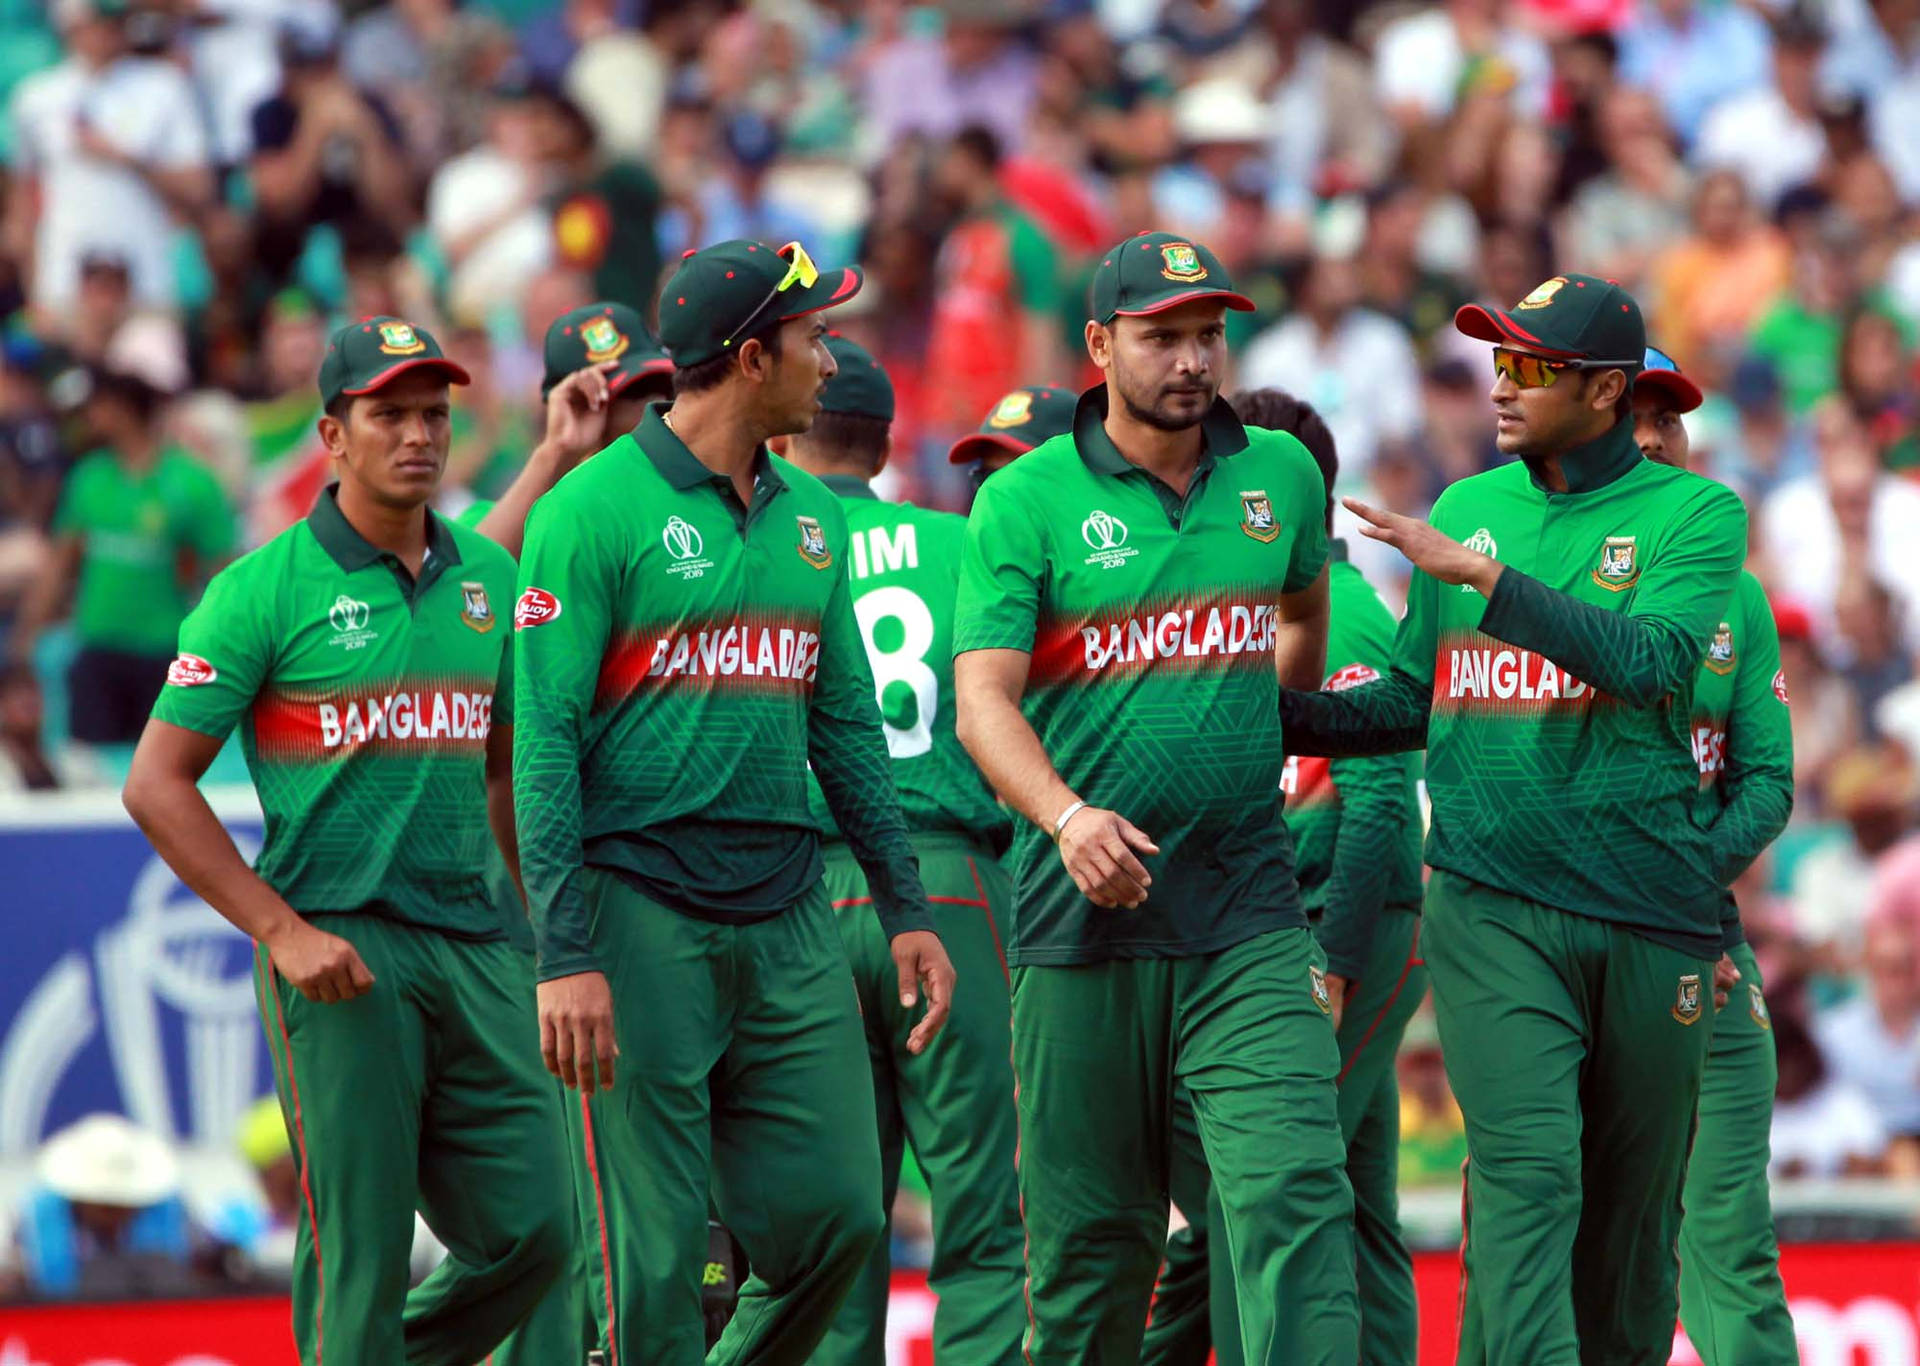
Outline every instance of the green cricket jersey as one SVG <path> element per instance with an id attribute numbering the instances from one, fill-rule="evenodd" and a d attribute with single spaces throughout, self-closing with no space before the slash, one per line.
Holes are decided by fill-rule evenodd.
<path id="1" fill-rule="evenodd" d="M 1312 586 L 1327 558 L 1323 481 L 1311 457 L 1291 435 L 1243 427 L 1222 401 L 1204 421 L 1205 453 L 1184 499 L 1121 455 L 1105 433 L 1106 389 L 1099 385 L 1082 397 L 1073 432 L 1049 440 L 985 482 L 971 514 L 956 609 L 955 652 L 1002 647 L 1031 653 L 1023 710 L 1064 780 L 1086 801 L 1118 812 L 1154 838 L 1162 853 L 1144 860 L 1154 880 L 1147 902 L 1134 909 L 1102 909 L 1081 896 L 1045 831 L 1023 823 L 1015 837 L 1016 924 L 1010 962 L 1029 965 L 1207 954 L 1271 930 L 1305 923 L 1278 788 L 1283 763 L 1274 657 L 1278 599 Z"/>
<path id="2" fill-rule="evenodd" d="M 1691 711 L 1691 739 L 1703 794 L 1695 816 L 1708 829 L 1715 874 L 1724 886 L 1739 876 L 1783 829 L 1791 813 L 1793 794 L 1792 740 L 1787 690 L 1773 615 L 1761 584 L 1751 573 L 1742 572 L 1725 620 L 1719 621 L 1694 688 Z M 1730 948 L 1744 940 L 1735 900 L 1729 893 L 1722 901 L 1723 947 Z"/>
<path id="3" fill-rule="evenodd" d="M 881 720 L 905 822 L 913 831 L 960 831 L 997 843 L 1004 839 L 1008 818 L 956 736 L 952 665 L 954 604 L 967 524 L 963 516 L 880 500 L 864 479 L 829 476 L 821 481 L 840 498 L 849 529 L 848 573 L 852 581 L 852 605 L 873 675 Z M 810 785 L 810 810 L 824 832 L 837 832 L 818 783 Z"/>
<path id="4" fill-rule="evenodd" d="M 1302 899 L 1327 958 L 1327 972 L 1352 979 L 1362 976 L 1371 950 L 1374 926 L 1383 907 L 1418 910 L 1422 899 L 1421 822 L 1416 788 L 1419 762 L 1414 753 L 1334 758 L 1289 755 L 1282 776 L 1286 820 L 1295 841 L 1295 861 Z M 1340 692 L 1381 678 L 1390 667 L 1396 623 L 1390 610 L 1360 571 L 1348 562 L 1344 541 L 1332 541 L 1326 689 Z"/>
<path id="5" fill-rule="evenodd" d="M 1432 815 L 1426 862 L 1511 894 L 1630 927 L 1699 958 L 1719 955 L 1721 891 L 1708 835 L 1696 818 L 1700 787 L 1689 730 L 1694 680 L 1741 571 L 1746 545 L 1746 513 L 1734 492 L 1702 477 L 1643 460 L 1624 421 L 1601 438 L 1560 458 L 1569 491 L 1550 492 L 1521 460 L 1450 486 L 1431 511 L 1432 526 L 1507 566 L 1490 598 L 1416 571 L 1388 677 L 1345 693 L 1283 694 L 1282 717 L 1296 752 L 1346 755 L 1424 746 Z"/>
<path id="6" fill-rule="evenodd" d="M 572 471 L 536 504 L 529 518 L 515 617 L 516 673 L 521 677 L 514 768 L 523 880 L 534 919 L 543 980 L 598 968 L 580 873 L 586 864 L 611 869 L 657 902 L 705 919 L 750 920 L 778 914 L 821 878 L 820 838 L 808 806 L 808 761 L 873 889 L 876 911 L 890 934 L 929 927 L 925 899 L 892 786 L 869 667 L 849 597 L 847 526 L 837 498 L 816 479 L 774 456 L 761 457 L 750 505 L 742 506 L 729 480 L 705 468 L 662 421 L 663 405 L 653 405 L 636 429 Z"/>
<path id="7" fill-rule="evenodd" d="M 514 561 L 493 542 L 431 515 L 428 555 L 416 582 L 397 558 L 367 543 L 344 518 L 330 487 L 307 518 L 221 571 L 179 631 L 179 651 L 153 713 L 157 719 L 220 738 L 240 724 L 243 748 L 265 817 L 265 841 L 255 869 L 296 911 L 376 913 L 467 938 L 502 937 L 503 911 L 484 874 L 493 841 L 485 813 L 485 750 L 491 727 L 512 724 L 510 657 L 496 612 L 513 599 Z"/>
<path id="8" fill-rule="evenodd" d="M 179 565 L 183 552 L 199 556 L 202 572 L 234 550 L 235 518 L 224 491 L 206 468 L 183 451 L 167 447 L 149 470 L 134 472 L 110 452 L 97 452 L 81 460 L 70 476 L 55 517 L 54 532 L 81 537 L 83 548 L 74 608 L 74 631 L 81 644 L 158 656 L 170 653 L 189 601 Z"/>

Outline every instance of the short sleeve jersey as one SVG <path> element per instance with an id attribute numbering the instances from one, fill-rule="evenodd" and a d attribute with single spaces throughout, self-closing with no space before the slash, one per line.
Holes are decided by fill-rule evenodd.
<path id="1" fill-rule="evenodd" d="M 486 872 L 492 840 L 485 811 L 485 749 L 492 725 L 511 725 L 508 631 L 499 615 L 512 602 L 514 562 L 494 543 L 433 516 L 428 553 L 417 583 L 396 558 L 369 545 L 348 523 L 329 488 L 306 519 L 222 571 L 180 630 L 179 651 L 153 713 L 157 719 L 220 738 L 237 726 L 265 818 L 265 842 L 255 868 L 297 911 L 378 913 L 463 938 L 502 938 L 504 912 Z"/>
<path id="2" fill-rule="evenodd" d="M 1282 760 L 1274 654 L 1278 599 L 1312 585 L 1328 557 L 1322 478 L 1306 450 L 1289 435 L 1242 427 L 1223 402 L 1205 419 L 1202 461 L 1184 498 L 1124 458 L 1105 434 L 1106 391 L 1103 385 L 1083 395 L 1074 431 L 1046 442 L 986 482 L 971 514 L 956 613 L 955 652 L 1002 647 L 1031 653 L 1023 708 L 1061 776 L 1086 801 L 1118 812 L 1153 837 L 1162 852 L 1145 860 L 1155 882 L 1146 903 L 1131 910 L 1102 910 L 1082 897 L 1045 832 L 1023 823 L 1014 845 L 1017 903 L 1014 964 L 1055 964 L 1210 953 L 1275 928 L 1305 924 L 1279 794 Z"/>
<path id="3" fill-rule="evenodd" d="M 86 457 L 73 470 L 55 516 L 55 531 L 81 538 L 83 547 L 75 607 L 75 632 L 82 644 L 158 656 L 170 653 L 189 601 L 179 565 L 183 552 L 191 552 L 205 567 L 234 549 L 235 517 L 222 489 L 209 471 L 185 453 L 168 448 L 150 469 L 134 472 L 112 454 L 101 452 Z"/>
<path id="4" fill-rule="evenodd" d="M 957 831 L 990 839 L 1003 837 L 1008 818 L 956 736 L 952 661 L 954 607 L 967 520 L 953 514 L 880 500 L 863 479 L 829 476 L 821 481 L 840 498 L 849 526 L 847 566 L 854 610 L 873 675 L 876 697 L 904 819 L 913 831 Z M 835 829 L 822 792 L 811 784 L 811 811 L 825 832 Z"/>

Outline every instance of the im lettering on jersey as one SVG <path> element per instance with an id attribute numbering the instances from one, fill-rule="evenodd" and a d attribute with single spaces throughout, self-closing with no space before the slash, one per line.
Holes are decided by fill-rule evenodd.
<path id="1" fill-rule="evenodd" d="M 493 680 L 472 679 L 309 693 L 262 692 L 252 706 L 255 743 L 262 757 L 283 761 L 324 760 L 357 751 L 405 754 L 470 750 L 482 753 L 492 725 Z"/>
<path id="2" fill-rule="evenodd" d="M 1501 712 L 1580 711 L 1608 698 L 1543 655 L 1499 643 L 1478 633 L 1442 639 L 1437 651 L 1432 700 L 1437 710 Z"/>

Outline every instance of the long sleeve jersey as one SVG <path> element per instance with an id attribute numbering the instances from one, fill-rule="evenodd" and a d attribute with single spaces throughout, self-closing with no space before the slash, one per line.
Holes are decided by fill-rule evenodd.
<path id="1" fill-rule="evenodd" d="M 1432 816 L 1426 862 L 1512 894 L 1626 926 L 1701 958 L 1719 955 L 1722 892 L 1709 833 L 1695 815 L 1702 799 L 1690 732 L 1692 697 L 1702 660 L 1731 598 L 1745 555 L 1746 513 L 1737 496 L 1717 482 L 1641 459 L 1624 421 L 1599 439 L 1560 457 L 1567 491 L 1551 491 L 1522 460 L 1454 484 L 1437 501 L 1430 519 L 1438 530 L 1501 561 L 1505 568 L 1489 599 L 1416 570 L 1388 677 L 1346 692 L 1283 693 L 1282 724 L 1292 752 L 1340 755 L 1425 747 Z"/>
<path id="2" fill-rule="evenodd" d="M 535 506 L 529 518 L 515 614 L 515 795 L 522 868 L 544 980 L 598 967 L 581 880 L 583 865 L 606 867 L 674 910 L 710 920 L 766 919 L 794 903 L 820 876 L 819 832 L 808 809 L 809 763 L 841 831 L 867 874 L 878 914 L 889 934 L 930 927 L 924 893 L 906 837 L 845 569 L 849 533 L 838 500 L 818 480 L 775 457 L 761 455 L 750 504 L 742 505 L 729 480 L 705 468 L 666 425 L 655 405 L 636 429 L 569 474 Z"/>

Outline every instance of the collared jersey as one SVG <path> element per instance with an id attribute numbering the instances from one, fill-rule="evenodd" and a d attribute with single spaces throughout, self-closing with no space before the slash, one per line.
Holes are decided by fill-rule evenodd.
<path id="1" fill-rule="evenodd" d="M 1418 911 L 1423 894 L 1421 864 L 1422 833 L 1416 791 L 1420 759 L 1412 753 L 1341 758 L 1289 755 L 1282 777 L 1286 820 L 1295 842 L 1295 862 L 1304 908 L 1317 920 L 1330 972 L 1358 977 L 1369 948 L 1367 929 L 1382 906 Z M 1377 680 L 1389 669 L 1397 623 L 1391 611 L 1362 573 L 1348 561 L 1344 542 L 1335 539 L 1328 571 L 1330 612 L 1325 689 L 1339 692 Z M 1350 918 L 1359 922 L 1350 936 L 1342 923 Z"/>
<path id="2" fill-rule="evenodd" d="M 1278 788 L 1283 765 L 1274 656 L 1278 599 L 1312 585 L 1327 558 L 1323 481 L 1309 454 L 1291 435 L 1243 427 L 1222 402 L 1207 416 L 1201 462 L 1184 498 L 1121 456 L 1105 433 L 1106 391 L 1101 385 L 1082 397 L 1074 431 L 1044 443 L 984 484 L 971 514 L 956 613 L 955 651 L 1004 648 L 1031 653 L 1023 710 L 1062 777 L 1086 802 L 1118 811 L 1154 839 L 1162 852 L 1144 860 L 1154 880 L 1147 902 L 1132 910 L 1098 908 L 1079 893 L 1045 830 L 1023 824 L 1014 844 L 1017 904 L 1012 963 L 1054 964 L 1209 953 L 1273 929 L 1304 923 Z"/>
<path id="3" fill-rule="evenodd" d="M 551 978 L 598 967 L 580 873 L 589 864 L 610 869 L 675 911 L 736 921 L 778 914 L 820 877 L 819 833 L 808 807 L 810 761 L 873 889 L 877 911 L 891 932 L 927 926 L 925 902 L 891 782 L 870 673 L 849 597 L 847 524 L 838 499 L 815 478 L 763 451 L 749 504 L 742 505 L 730 480 L 707 469 L 668 427 L 655 404 L 636 429 L 566 475 L 530 513 L 515 615 L 516 674 L 522 682 L 513 766 L 522 872 L 539 946 L 541 976 Z"/>
<path id="4" fill-rule="evenodd" d="M 1711 831 L 1723 881 L 1737 877 L 1778 833 L 1791 810 L 1793 758 L 1787 684 L 1781 663 L 1777 629 L 1762 585 L 1750 572 L 1743 572 L 1724 619 L 1718 622 L 1694 688 L 1691 711 L 1691 740 L 1702 792 L 1695 817 Z M 1723 948 L 1743 940 L 1737 907 L 1729 894 L 1722 909 Z"/>
<path id="5" fill-rule="evenodd" d="M 865 480 L 832 475 L 821 480 L 840 500 L 850 530 L 845 568 L 851 582 L 851 601 L 874 678 L 875 696 L 907 828 L 917 832 L 958 831 L 995 843 L 1005 836 L 1008 818 L 956 736 L 952 659 L 954 606 L 967 520 L 954 514 L 880 500 Z M 810 809 L 824 832 L 837 831 L 818 783 L 810 786 Z"/>
<path id="6" fill-rule="evenodd" d="M 484 872 L 493 848 L 485 802 L 485 750 L 491 727 L 513 722 L 506 627 L 500 618 L 512 601 L 514 563 L 501 547 L 430 513 L 429 547 L 417 582 L 397 558 L 368 544 L 343 517 L 331 488 L 322 493 L 310 516 L 223 570 L 179 630 L 179 652 L 152 715 L 217 738 L 240 726 L 242 745 L 265 817 L 265 839 L 255 870 L 298 911 L 376 913 L 468 938 L 500 938 L 505 914 Z"/>

